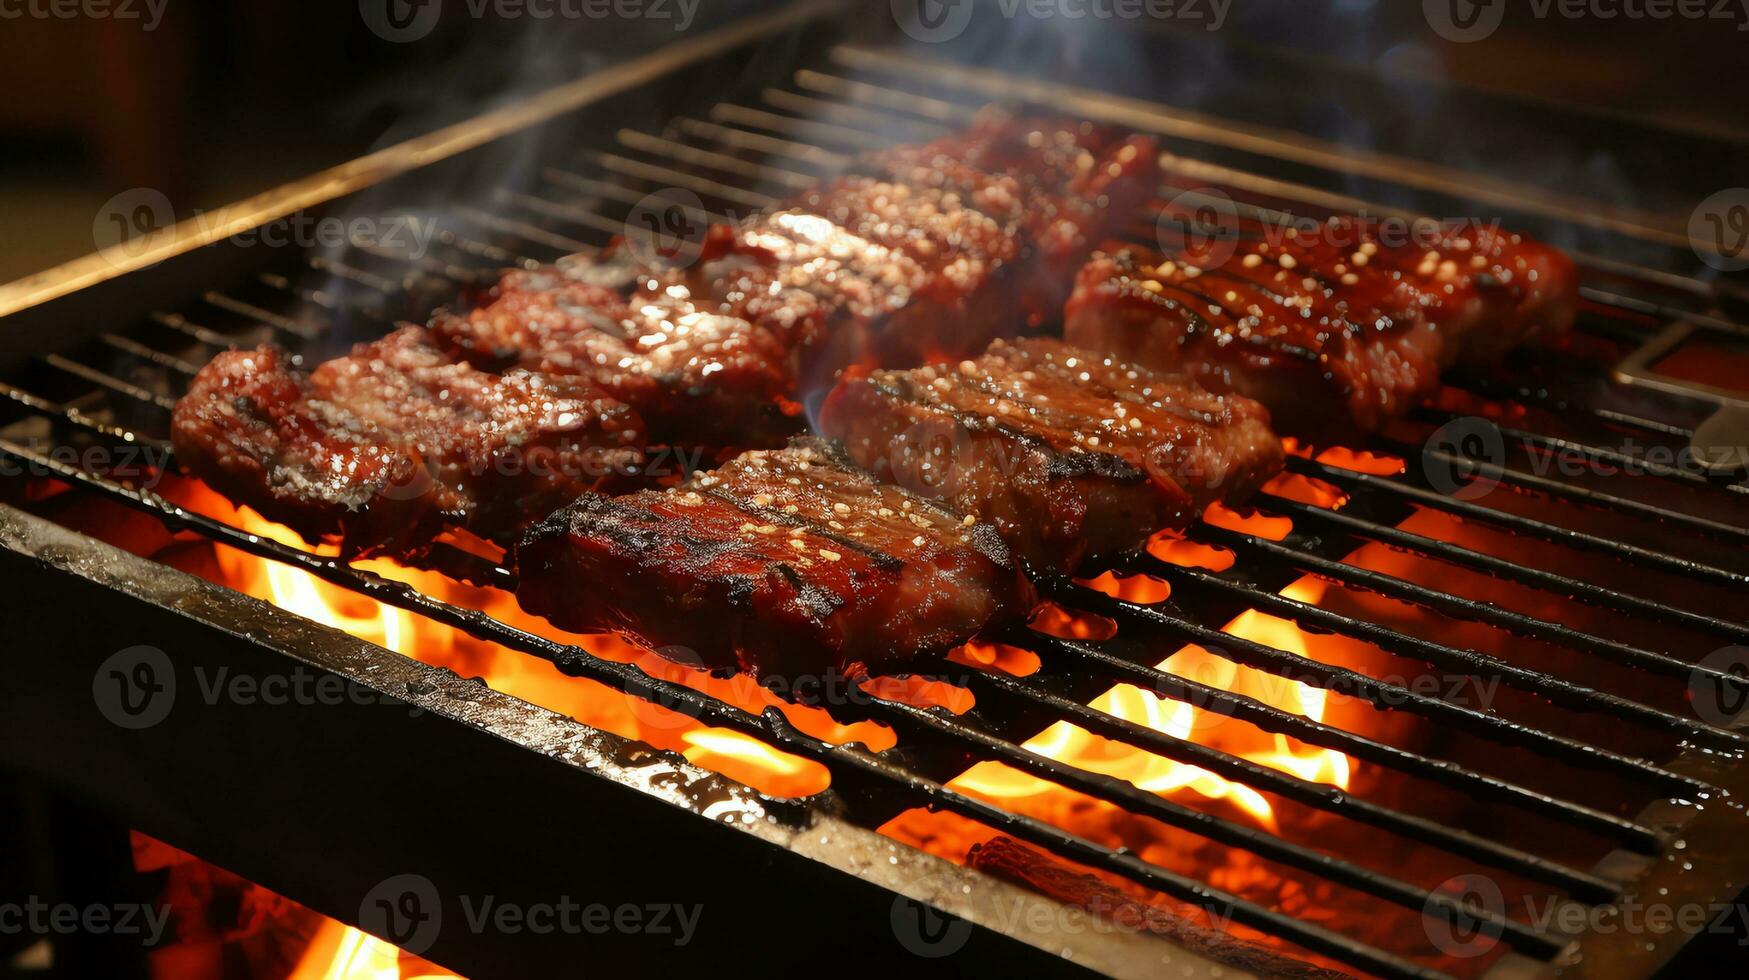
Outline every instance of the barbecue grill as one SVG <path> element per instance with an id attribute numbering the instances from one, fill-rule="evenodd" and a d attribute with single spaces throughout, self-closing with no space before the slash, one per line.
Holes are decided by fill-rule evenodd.
<path id="1" fill-rule="evenodd" d="M 12 647 L 3 720 L 5 764 L 327 914 L 406 943 L 416 934 L 369 919 L 367 899 L 397 875 L 421 875 L 443 920 L 423 954 L 463 972 L 487 974 L 657 953 L 650 936 L 507 933 L 466 929 L 456 895 L 532 905 L 566 895 L 703 905 L 696 940 L 659 951 L 708 968 L 729 955 L 785 967 L 954 952 L 983 968 L 1144 974 L 1293 971 L 1300 961 L 1379 976 L 1651 974 L 1695 937 L 1611 928 L 1626 908 L 1728 905 L 1749 877 L 1737 802 L 1749 788 L 1742 727 L 1749 492 L 1727 423 L 1739 393 L 1658 370 L 1670 351 L 1704 336 L 1742 337 L 1727 287 L 1704 277 L 1683 222 L 1539 192 L 1530 186 L 1185 111 L 1110 87 L 1023 76 L 960 58 L 974 43 L 920 45 L 866 29 L 838 3 L 805 2 L 686 40 L 448 129 L 0 291 L 0 452 L 10 463 L 0 521 Z M 1585 276 L 1578 336 L 1559 356 L 1521 351 L 1498 370 L 1458 373 L 1439 400 L 1365 445 L 1305 447 L 1255 513 L 1214 518 L 1096 580 L 1045 583 L 1063 619 L 988 639 L 1037 655 L 1031 673 L 941 661 L 918 670 L 969 691 L 976 705 L 963 713 L 884 697 L 803 697 L 840 724 L 890 728 L 892 748 L 826 739 L 786 711 L 735 702 L 368 568 L 353 566 L 199 507 L 166 488 L 168 408 L 207 357 L 265 339 L 316 356 L 382 333 L 515 268 L 647 233 L 683 250 L 688 228 L 774 204 L 868 149 L 944 133 L 993 100 L 1131 127 L 1163 140 L 1159 201 L 1133 223 L 1137 242 L 1152 242 L 1166 201 L 1214 201 L 1248 223 L 1364 212 L 1370 216 L 1485 215 L 1575 250 Z M 682 717 L 824 768 L 831 788 L 793 798 L 771 793 L 193 575 L 165 556 L 217 546 L 297 572 Z M 270 709 L 220 698 L 132 727 L 93 706 L 118 662 L 134 678 L 142 644 L 165 652 L 181 703 L 196 701 L 194 671 L 339 677 L 369 696 Z M 1307 751 L 1342 754 L 1368 776 L 1355 789 L 1093 704 L 1118 684 Z M 1062 722 L 1270 800 L 1273 817 L 1260 822 L 1205 794 L 1158 791 L 1040 750 L 1037 736 Z M 428 214 L 429 251 L 363 241 L 330 253 L 241 247 L 234 236 L 287 215 Z M 1233 927 L 1236 943 L 1209 929 L 1090 928 L 1056 870 L 1092 871 L 1117 903 L 1157 894 Z M 1023 844 L 1040 873 L 931 855 L 913 828 L 947 814 Z M 991 762 L 1081 800 L 1076 821 L 1047 818 L 962 778 Z M 489 591 L 512 584 L 512 572 L 462 547 L 440 547 L 419 571 Z M 1128 822 L 1197 848 L 1152 854 L 1088 831 L 1088 809 Z M 1331 699 L 1324 715 L 1230 686 L 1231 665 Z M 1358 661 L 1230 626 L 1249 615 L 1367 653 Z M 539 161 L 532 178 L 454 199 L 532 143 Z M 1187 644 L 1212 654 L 1215 674 L 1158 666 Z M 1243 855 L 1254 877 L 1209 873 L 1208 854 Z"/>

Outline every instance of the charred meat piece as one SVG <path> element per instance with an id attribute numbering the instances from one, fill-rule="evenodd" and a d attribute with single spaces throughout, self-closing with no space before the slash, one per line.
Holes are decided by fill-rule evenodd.
<path id="1" fill-rule="evenodd" d="M 795 338 L 813 329 L 808 310 L 789 303 L 787 318 L 769 291 L 744 299 L 738 312 L 695 304 L 684 282 L 652 271 L 637 274 L 628 293 L 601 283 L 600 268 L 614 261 L 575 255 L 546 270 L 506 274 L 490 301 L 466 314 L 441 314 L 434 318 L 432 331 L 470 362 L 488 368 L 515 366 L 544 373 L 585 378 L 637 410 L 658 440 L 734 445 L 744 438 L 764 443 L 800 428 L 799 410 L 782 402 L 793 392 Z"/>
<path id="2" fill-rule="evenodd" d="M 1158 147 L 1153 139 L 1106 126 L 1069 120 L 1017 117 L 995 109 L 985 109 L 968 129 L 920 146 L 899 147 L 867 156 L 858 167 L 899 184 L 947 191 L 1004 226 L 1018 228 L 1025 238 L 1024 270 L 1015 277 L 1022 288 L 1012 299 L 1023 317 L 1034 326 L 1057 319 L 1074 277 L 1093 249 L 1140 209 L 1154 191 Z M 968 356 L 982 347 L 964 349 Z"/>
<path id="3" fill-rule="evenodd" d="M 890 665 L 956 646 L 998 617 L 1022 617 L 1031 609 L 1033 593 L 993 530 L 892 485 L 880 483 L 823 440 L 802 437 L 783 450 L 752 451 L 677 488 L 616 497 L 588 494 L 533 529 L 518 549 L 519 602 L 568 631 L 619 629 L 676 660 L 710 668 L 736 667 L 766 677 L 816 676 Z"/>
<path id="4" fill-rule="evenodd" d="M 825 403 L 820 424 L 825 433 L 842 441 L 851 458 L 876 474 L 994 525 L 1017 555 L 1034 571 L 1065 573 L 1140 546 L 1160 528 L 1185 528 L 1211 501 L 1240 501 L 1282 467 L 1283 450 L 1261 405 L 1240 396 L 1215 396 L 1181 375 L 1160 373 L 1049 339 L 998 342 L 976 360 L 843 380 Z"/>
<path id="5" fill-rule="evenodd" d="M 1368 432 L 1411 408 L 1437 388 L 1440 371 L 1457 363 L 1485 361 L 1537 336 L 1564 333 L 1577 313 L 1577 281 L 1571 260 L 1553 248 L 1480 225 L 1444 230 L 1429 241 L 1381 240 L 1375 225 L 1354 219 L 1334 219 L 1315 230 L 1242 243 L 1232 257 L 1211 268 L 1129 251 L 1098 257 L 1083 270 L 1065 317 L 1070 342 L 1154 366 L 1187 371 L 1211 390 L 1242 393 L 1263 402 L 1291 432 L 1314 435 Z"/>
<path id="6" fill-rule="evenodd" d="M 285 355 L 271 348 L 223 353 L 200 372 L 174 410 L 173 446 L 184 466 L 216 489 L 315 540 L 338 535 L 345 555 L 416 555 L 446 525 L 500 540 L 579 494 L 634 469 L 641 457 L 642 425 L 635 412 L 600 390 L 576 379 L 554 378 L 519 370 L 496 376 L 450 360 L 421 328 L 409 327 L 320 365 L 307 376 L 292 369 Z"/>

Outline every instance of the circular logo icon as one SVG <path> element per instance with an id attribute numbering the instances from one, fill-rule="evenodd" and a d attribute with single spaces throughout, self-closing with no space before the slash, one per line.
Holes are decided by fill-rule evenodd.
<path id="1" fill-rule="evenodd" d="M 1171 199 L 1161 212 L 1157 222 L 1157 238 L 1165 256 L 1204 269 L 1220 266 L 1233 257 L 1239 245 L 1241 229 L 1237 206 L 1227 194 L 1215 188 L 1201 188 L 1183 191 Z"/>
<path id="2" fill-rule="evenodd" d="M 624 221 L 624 240 L 635 257 L 644 262 L 680 267 L 688 266 L 697 260 L 704 238 L 710 226 L 709 216 L 697 194 L 681 188 L 666 188 L 647 195 L 630 209 Z"/>
<path id="3" fill-rule="evenodd" d="M 1749 719 L 1749 646 L 1728 646 L 1713 652 L 1699 662 L 1691 675 L 1689 690 L 1690 701 L 1697 716 L 1708 723 L 1723 728 L 1738 728 Z"/>
<path id="4" fill-rule="evenodd" d="M 442 0 L 359 0 L 360 15 L 367 27 L 380 38 L 393 43 L 411 43 L 422 39 L 431 34 L 442 14 Z"/>
<path id="5" fill-rule="evenodd" d="M 974 464 L 973 455 L 975 448 L 970 431 L 962 424 L 952 419 L 931 419 L 914 424 L 890 443 L 888 463 L 895 484 L 920 495 L 933 498 L 951 498 L 962 484 L 966 468 Z"/>
<path id="6" fill-rule="evenodd" d="M 1468 43 L 1482 40 L 1492 35 L 1502 24 L 1505 14 L 1506 0 L 1423 0 L 1424 17 L 1437 35 L 1454 43 Z"/>
<path id="7" fill-rule="evenodd" d="M 1423 911 L 1423 923 L 1426 934 L 1433 946 L 1450 957 L 1471 958 L 1486 954 L 1498 944 L 1503 929 L 1498 921 L 1488 921 L 1464 909 L 1450 906 L 1447 902 L 1454 901 L 1497 918 L 1505 914 L 1505 898 L 1497 882 L 1480 874 L 1464 874 L 1449 878 L 1433 889 Z"/>
<path id="8" fill-rule="evenodd" d="M 423 875 L 408 873 L 393 876 L 379 883 L 366 894 L 360 904 L 358 923 L 363 930 L 388 941 L 406 952 L 416 955 L 423 953 L 434 944 L 441 930 L 442 916 L 441 898 L 433 882 Z"/>
<path id="9" fill-rule="evenodd" d="M 134 188 L 115 195 L 101 206 L 93 222 L 93 241 L 100 255 L 113 265 L 120 266 L 136 259 L 163 238 L 175 223 L 175 212 L 167 196 L 160 191 L 150 188 Z"/>
<path id="10" fill-rule="evenodd" d="M 100 713 L 118 727 L 131 730 L 148 729 L 166 719 L 174 704 L 176 685 L 172 661 L 161 649 L 146 645 L 139 645 L 117 651 L 100 664 L 93 677 L 92 686 L 93 699 Z"/>
<path id="11" fill-rule="evenodd" d="M 1452 420 L 1434 432 L 1423 447 L 1422 460 L 1426 480 L 1435 490 L 1459 500 L 1474 500 L 1487 495 L 1498 485 L 1496 479 L 1485 470 L 1487 466 L 1502 468 L 1506 461 L 1506 448 L 1504 435 L 1496 424 L 1484 418 L 1470 416 Z"/>
<path id="12" fill-rule="evenodd" d="M 973 13 L 974 0 L 891 0 L 891 9 L 896 22 L 904 33 L 915 40 L 925 43 L 940 43 L 950 41 L 960 36 L 970 23 Z"/>
<path id="13" fill-rule="evenodd" d="M 1699 258 L 1706 264 L 1721 271 L 1733 272 L 1749 269 L 1749 188 L 1731 188 L 1712 195 L 1698 205 L 1689 221 L 1689 236 L 1691 245 Z"/>
<path id="14" fill-rule="evenodd" d="M 954 885 L 945 875 L 931 875 L 917 880 L 895 897 L 891 909 L 890 920 L 893 931 L 901 946 L 919 957 L 937 959 L 953 955 L 965 947 L 972 933 L 972 925 L 965 920 L 939 911 L 925 901 L 925 897 L 944 893 Z"/>
<path id="15" fill-rule="evenodd" d="M 696 704 L 688 699 L 682 690 L 686 686 L 680 679 L 664 684 L 652 684 L 647 690 L 631 692 L 632 696 L 626 699 L 632 715 L 643 729 L 650 731 L 674 731 L 690 728 L 696 724 L 700 711 Z M 701 672 L 707 668 L 703 657 L 693 648 L 676 644 L 656 648 L 655 652 L 667 661 Z"/>

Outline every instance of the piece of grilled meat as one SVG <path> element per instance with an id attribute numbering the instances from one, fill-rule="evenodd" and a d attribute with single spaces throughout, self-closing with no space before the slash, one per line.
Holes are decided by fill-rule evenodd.
<path id="1" fill-rule="evenodd" d="M 1281 468 L 1284 452 L 1261 405 L 1241 396 L 1215 396 L 1181 375 L 1159 373 L 1048 338 L 996 343 L 979 359 L 902 371 L 883 371 L 842 381 L 824 404 L 820 424 L 825 434 L 841 440 L 855 462 L 890 480 L 993 524 L 1030 570 L 1065 574 L 1140 546 L 1160 528 L 1185 528 L 1211 501 L 1240 501 Z"/>
<path id="2" fill-rule="evenodd" d="M 1562 333 L 1573 321 L 1579 300 L 1572 260 L 1552 247 L 1483 226 L 1448 228 L 1417 243 L 1407 235 L 1383 242 L 1376 223 L 1334 218 L 1318 229 L 1242 242 L 1233 256 L 1210 269 L 1132 250 L 1097 257 L 1083 270 L 1066 313 L 1066 335 L 1070 342 L 1157 367 L 1186 370 L 1211 390 L 1242 393 L 1263 402 L 1287 431 L 1311 435 L 1368 432 L 1412 407 L 1438 388 L 1440 371 L 1457 363 L 1485 361 L 1535 337 Z"/>
<path id="3" fill-rule="evenodd" d="M 495 376 L 449 359 L 422 328 L 408 327 L 301 374 L 278 349 L 264 348 L 223 353 L 201 370 L 173 411 L 173 449 L 184 467 L 217 490 L 314 540 L 338 536 L 345 555 L 417 555 L 446 526 L 462 527 L 484 538 L 507 540 L 523 527 L 583 492 L 636 468 L 645 436 L 636 412 L 580 379 L 551 377 L 518 370 Z"/>
<path id="4" fill-rule="evenodd" d="M 1023 617 L 1032 609 L 1033 593 L 992 528 L 966 520 L 935 502 L 874 479 L 821 439 L 799 438 L 786 449 L 751 451 L 674 489 L 611 497 L 590 493 L 535 527 L 517 549 L 518 598 L 523 607 L 570 631 L 619 630 L 681 662 L 711 668 L 735 667 L 767 678 L 848 674 L 950 649 L 999 617 Z"/>
<path id="5" fill-rule="evenodd" d="M 798 407 L 784 401 L 793 393 L 796 355 L 801 339 L 818 328 L 808 297 L 762 292 L 745 300 L 737 312 L 695 303 L 683 282 L 659 270 L 635 268 L 631 255 L 618 251 L 600 256 L 574 255 L 542 270 L 507 273 L 489 301 L 465 314 L 438 313 L 431 330 L 469 362 L 492 370 L 515 366 L 544 373 L 584 378 L 636 409 L 657 439 L 725 445 L 766 444 L 796 431 L 802 424 Z"/>

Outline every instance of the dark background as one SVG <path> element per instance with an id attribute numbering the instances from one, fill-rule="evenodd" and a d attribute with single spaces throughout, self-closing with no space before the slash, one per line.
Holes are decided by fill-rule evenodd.
<path id="1" fill-rule="evenodd" d="M 0 18 L 0 283 L 93 251 L 93 222 L 111 196 L 137 187 L 161 189 L 181 214 L 211 209 L 515 96 L 775 3 L 764 0 L 704 0 L 689 32 L 647 20 L 471 16 L 466 0 L 423 0 L 444 5 L 436 30 L 414 43 L 387 42 L 367 28 L 359 2 L 164 0 L 162 21 L 150 32 L 138 18 Z M 1485 41 L 1455 45 L 1430 31 L 1419 0 L 1234 0 L 1221 31 L 1181 22 L 1131 22 L 1103 32 L 1090 23 L 1014 24 L 1014 40 L 988 58 L 1077 72 L 1079 66 L 1119 67 L 1162 101 L 1481 170 L 1502 166 L 1522 178 L 1681 216 L 1710 191 L 1749 183 L 1749 97 L 1740 77 L 1749 47 L 1742 10 L 1730 21 L 1535 18 L 1514 1 L 1500 30 Z M 1497 128 L 1450 124 L 1444 109 L 1457 99 L 1487 106 L 1508 121 Z M 1126 30 L 1169 37 L 1127 66 L 1112 41 Z M 1543 135 L 1536 119 L 1555 110 L 1587 123 L 1582 135 Z M 861 15 L 879 23 L 888 13 L 887 0 L 857 0 Z M 4 0 L 15 12 L 33 0 Z"/>

